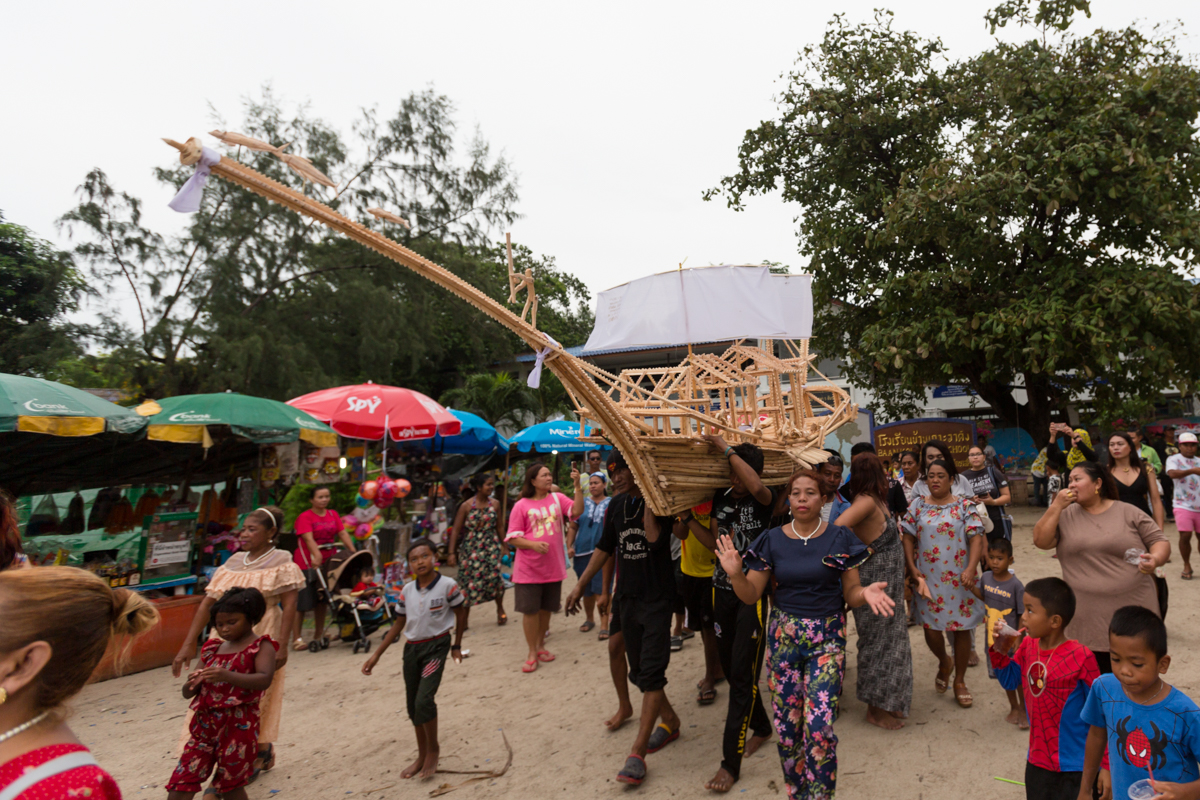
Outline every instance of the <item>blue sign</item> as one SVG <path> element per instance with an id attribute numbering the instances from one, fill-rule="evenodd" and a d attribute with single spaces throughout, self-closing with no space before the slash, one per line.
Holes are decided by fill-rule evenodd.
<path id="1" fill-rule="evenodd" d="M 975 396 L 976 392 L 968 386 L 958 385 L 943 385 L 935 387 L 933 394 L 934 399 Z"/>

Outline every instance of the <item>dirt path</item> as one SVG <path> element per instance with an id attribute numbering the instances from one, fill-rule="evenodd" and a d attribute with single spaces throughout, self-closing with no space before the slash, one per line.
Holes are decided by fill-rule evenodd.
<path id="1" fill-rule="evenodd" d="M 455 800 L 482 797 L 540 798 L 623 797 L 630 790 L 613 780 L 633 740 L 632 727 L 610 735 L 601 724 L 616 708 L 604 643 L 577 631 L 578 618 L 554 617 L 550 648 L 559 658 L 528 676 L 519 671 L 525 653 L 519 618 L 498 629 L 491 606 L 477 609 L 464 642 L 472 655 L 461 665 L 449 664 L 438 698 L 443 768 L 488 770 L 503 763 L 506 754 L 498 729 L 503 728 L 515 752 L 512 767 L 504 777 L 472 784 L 449 794 Z M 364 657 L 352 655 L 350 646 L 334 646 L 322 653 L 294 653 L 290 665 L 277 768 L 248 789 L 250 797 L 302 800 L 358 796 L 372 799 L 425 797 L 441 783 L 457 784 L 470 776 L 441 775 L 429 782 L 401 781 L 399 773 L 415 756 L 415 741 L 405 712 L 400 647 L 393 648 L 370 679 L 358 672 Z M 918 628 L 910 628 L 916 675 L 912 718 L 904 731 L 887 732 L 864 723 L 865 707 L 854 698 L 855 646 L 851 635 L 839 733 L 839 798 L 1021 800 L 1024 788 L 994 780 L 996 776 L 1022 781 L 1028 735 L 1003 721 L 1008 705 L 1003 692 L 982 667 L 971 670 L 968 683 L 976 699 L 974 709 L 959 710 L 949 693 L 937 696 L 933 687 L 936 664 Z M 168 669 L 161 669 L 89 686 L 75 702 L 72 727 L 119 783 L 126 798 L 163 798 L 186 705 Z M 643 798 L 696 797 L 719 763 L 726 695 L 722 687 L 716 704 L 703 708 L 696 705 L 694 685 L 702 673 L 703 655 L 697 638 L 672 658 L 667 692 L 684 721 L 683 737 L 648 759 L 649 778 L 636 793 Z M 1177 558 L 1167 569 L 1171 590 L 1169 627 L 1173 664 L 1167 680 L 1192 696 L 1200 695 L 1200 668 L 1191 656 L 1200 638 L 1200 622 L 1193 604 L 1200 582 L 1182 582 Z M 782 774 L 773 742 L 748 761 L 731 797 L 785 797 Z M 1030 545 L 1037 509 L 1016 509 L 1016 573 L 1024 581 L 1059 573 L 1055 560 Z"/>

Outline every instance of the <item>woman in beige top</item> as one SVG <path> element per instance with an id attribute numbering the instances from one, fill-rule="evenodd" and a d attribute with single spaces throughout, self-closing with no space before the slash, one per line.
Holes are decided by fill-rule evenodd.
<path id="1" fill-rule="evenodd" d="M 276 541 L 284 514 L 277 507 L 269 506 L 248 513 L 239 536 L 241 550 L 219 567 L 205 588 L 206 596 L 198 608 L 187 636 L 172 664 L 173 674 L 178 677 L 196 655 L 198 636 L 209 620 L 211 607 L 222 594 L 234 587 L 257 588 L 267 600 L 267 613 L 254 629 L 255 634 L 270 636 L 279 646 L 276 656 L 276 670 L 270 687 L 260 701 L 259 753 L 255 763 L 255 774 L 273 768 L 275 759 L 272 745 L 278 735 L 284 689 L 285 665 L 288 659 L 287 636 L 293 629 L 298 591 L 307 581 L 288 551 L 277 549 Z M 189 736 L 190 711 L 185 720 L 180 749 Z M 214 628 L 210 638 L 218 637 Z"/>
<path id="2" fill-rule="evenodd" d="M 1152 572 L 1167 562 L 1170 554 L 1169 542 L 1153 519 L 1138 508 L 1118 500 L 1118 490 L 1109 474 L 1093 462 L 1085 461 L 1076 465 L 1070 472 L 1068 488 L 1058 493 L 1050 507 L 1034 528 L 1034 544 L 1047 551 L 1056 548 L 1064 579 L 1075 593 L 1077 611 L 1067 631 L 1068 635 L 1090 648 L 1095 654 L 1102 673 L 1110 673 L 1108 627 L 1114 612 L 1125 605 L 1138 605 L 1161 614 Z M 1125 555 L 1132 547 L 1145 552 L 1137 565 L 1126 562 Z"/>

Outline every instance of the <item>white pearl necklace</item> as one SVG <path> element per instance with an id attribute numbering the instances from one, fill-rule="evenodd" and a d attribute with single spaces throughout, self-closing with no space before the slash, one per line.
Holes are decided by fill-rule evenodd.
<path id="1" fill-rule="evenodd" d="M 243 559 L 244 566 L 250 566 L 263 560 L 277 549 L 274 545 L 269 550 L 253 560 L 250 559 L 249 552 L 245 552 Z"/>
<path id="2" fill-rule="evenodd" d="M 793 519 L 790 524 L 793 535 L 794 535 L 803 542 L 806 547 L 811 538 L 815 537 L 822 526 L 821 521 L 807 537 L 798 533 L 795 524 L 795 520 Z"/>
<path id="3" fill-rule="evenodd" d="M 49 709 L 36 716 L 32 719 L 10 730 L 0 734 L 0 742 L 3 742 L 35 726 L 44 720 L 50 714 Z"/>

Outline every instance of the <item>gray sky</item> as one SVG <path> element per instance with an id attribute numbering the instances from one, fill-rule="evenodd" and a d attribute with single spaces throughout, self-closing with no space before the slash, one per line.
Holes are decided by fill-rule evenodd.
<path id="1" fill-rule="evenodd" d="M 0 208 L 8 218 L 65 247 L 70 244 L 53 223 L 73 205 L 73 192 L 91 167 L 103 167 L 116 187 L 143 199 L 149 224 L 165 234 L 178 228 L 181 219 L 166 207 L 170 192 L 153 181 L 152 168 L 173 160 L 159 136 L 183 140 L 209 131 L 209 102 L 229 120 L 240 119 L 240 102 L 267 82 L 289 103 L 309 102 L 314 113 L 347 134 L 361 107 L 375 105 L 386 119 L 409 92 L 431 86 L 454 101 L 464 137 L 478 125 L 486 139 L 509 158 L 520 177 L 522 219 L 513 228 L 514 239 L 556 259 L 596 291 L 673 266 L 773 260 L 801 267 L 794 230 L 795 209 L 772 197 L 755 201 L 741 214 L 700 198 L 703 190 L 734 170 L 743 131 L 774 115 L 773 97 L 802 46 L 819 43 L 831 14 L 839 10 L 853 21 L 867 20 L 881 0 L 832 4 L 808 2 L 507 3 L 313 2 L 94 3 L 45 1 L 7 4 L 0 60 L 7 114 L 0 131 Z M 981 16 L 993 2 L 892 1 L 896 27 L 943 38 L 951 58 L 966 57 L 991 43 Z M 1184 20 L 1184 35 L 1200 21 L 1200 2 L 1093 0 L 1093 16 L 1076 30 Z M 1197 53 L 1196 39 L 1183 37 L 1183 50 Z"/>

